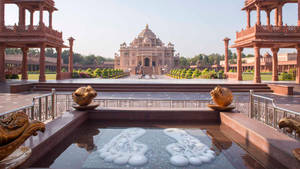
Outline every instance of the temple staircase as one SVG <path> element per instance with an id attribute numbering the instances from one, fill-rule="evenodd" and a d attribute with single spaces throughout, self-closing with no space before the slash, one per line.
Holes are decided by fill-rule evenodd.
<path id="1" fill-rule="evenodd" d="M 32 85 L 31 90 L 34 91 L 51 91 L 52 87 L 56 89 L 56 91 L 67 92 L 73 92 L 78 88 L 83 86 L 90 85 L 99 92 L 209 92 L 218 85 L 228 88 L 234 92 L 248 92 L 253 89 L 256 92 L 273 92 L 267 84 L 133 84 L 126 84 L 110 83 L 112 84 L 104 83 L 96 83 L 92 84 L 88 83 L 37 83 Z"/>

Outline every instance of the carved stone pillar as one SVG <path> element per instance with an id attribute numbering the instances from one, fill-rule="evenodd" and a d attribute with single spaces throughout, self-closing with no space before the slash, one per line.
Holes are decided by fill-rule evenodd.
<path id="1" fill-rule="evenodd" d="M 251 11 L 249 10 L 247 10 L 247 28 L 250 28 L 251 26 Z"/>
<path id="2" fill-rule="evenodd" d="M 279 19 L 278 14 L 278 9 L 279 11 L 278 7 L 276 8 L 275 9 L 275 14 L 274 12 L 275 20 L 275 25 L 278 26 L 279 26 L 278 17 Z"/>
<path id="3" fill-rule="evenodd" d="M 242 81 L 242 54 L 243 48 L 237 48 L 237 79 L 238 81 Z"/>
<path id="4" fill-rule="evenodd" d="M 30 11 L 30 27 L 33 28 L 34 20 L 34 11 Z"/>
<path id="5" fill-rule="evenodd" d="M 260 5 L 257 4 L 256 6 L 257 14 L 257 23 L 255 24 L 260 25 L 261 25 L 261 10 Z"/>
<path id="6" fill-rule="evenodd" d="M 40 26 L 44 26 L 43 17 L 43 9 L 44 11 L 43 7 L 44 9 L 43 5 L 40 5 L 39 9 L 40 7 L 39 12 L 40 10 L 39 23 Z"/>
<path id="7" fill-rule="evenodd" d="M 283 26 L 283 20 L 282 11 L 283 5 L 279 5 L 278 12 L 278 24 L 279 26 Z"/>
<path id="8" fill-rule="evenodd" d="M 46 45 L 45 44 L 41 44 L 40 51 L 40 59 L 39 70 L 40 68 L 39 82 L 44 82 L 46 81 L 45 72 L 45 49 Z"/>
<path id="9" fill-rule="evenodd" d="M 225 60 L 224 71 L 226 74 L 229 70 L 229 64 L 228 66 L 229 58 L 228 59 L 229 55 L 228 57 L 229 50 L 228 52 L 229 43 L 230 39 L 229 38 L 225 38 L 224 40 L 225 46 Z"/>
<path id="10" fill-rule="evenodd" d="M 4 0 L 0 0 L 0 32 L 2 30 L 5 25 L 5 5 Z"/>
<path id="11" fill-rule="evenodd" d="M 298 26 L 300 26 L 300 0 L 298 0 Z"/>
<path id="12" fill-rule="evenodd" d="M 62 52 L 62 48 L 61 47 L 57 47 L 59 48 L 56 48 L 57 54 L 57 59 L 56 74 L 57 72 L 56 76 L 56 80 L 62 80 L 61 71 L 61 63 L 62 55 L 61 57 Z"/>
<path id="13" fill-rule="evenodd" d="M 72 74 L 73 70 L 73 43 L 75 39 L 72 37 L 71 37 L 67 40 L 69 40 L 70 51 L 69 54 L 69 64 L 68 69 L 69 67 L 69 72 L 71 72 Z"/>
<path id="14" fill-rule="evenodd" d="M 28 80 L 28 73 L 27 75 L 28 68 L 28 64 L 27 66 L 28 62 L 28 49 L 29 48 L 25 47 L 23 48 L 22 49 L 23 56 L 22 61 L 22 71 L 21 69 L 22 76 L 22 80 Z"/>
<path id="15" fill-rule="evenodd" d="M 24 27 L 25 27 L 25 21 L 26 23 L 25 19 L 26 21 L 25 8 L 23 6 L 19 5 L 18 4 L 19 10 L 19 26 Z"/>
<path id="16" fill-rule="evenodd" d="M 271 25 L 270 20 L 270 16 L 271 10 L 266 10 L 267 18 L 267 25 L 270 26 Z"/>
<path id="17" fill-rule="evenodd" d="M 260 68 L 261 68 L 260 65 L 261 67 L 260 60 L 260 46 L 259 48 L 256 44 L 254 47 L 255 57 L 255 61 L 254 70 L 255 68 L 254 77 L 254 82 L 257 83 L 261 83 Z"/>
<path id="18" fill-rule="evenodd" d="M 52 28 L 52 17 L 53 11 L 49 11 L 49 28 L 53 29 Z"/>
<path id="19" fill-rule="evenodd" d="M 4 44 L 0 44 L 0 82 L 4 82 L 6 81 L 5 72 L 5 46 Z"/>
<path id="20" fill-rule="evenodd" d="M 272 81 L 278 81 L 278 54 L 279 48 L 271 48 L 272 54 L 273 52 L 272 63 Z"/>
<path id="21" fill-rule="evenodd" d="M 298 45 L 297 48 L 297 55 L 296 70 L 296 83 L 299 84 L 300 84 L 300 45 Z"/>

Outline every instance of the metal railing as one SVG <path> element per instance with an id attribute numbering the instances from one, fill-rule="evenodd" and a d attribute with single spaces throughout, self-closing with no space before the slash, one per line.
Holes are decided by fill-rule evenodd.
<path id="1" fill-rule="evenodd" d="M 253 90 L 251 90 L 250 93 L 250 104 L 249 109 L 250 109 L 248 114 L 249 118 L 255 119 L 284 133 L 290 136 L 295 138 L 300 139 L 295 132 L 291 133 L 292 134 L 287 133 L 284 129 L 279 129 L 278 124 L 279 120 L 286 117 L 290 117 L 298 119 L 300 119 L 300 113 L 294 111 L 279 107 L 276 105 L 274 99 L 259 95 L 254 94 Z"/>
<path id="2" fill-rule="evenodd" d="M 56 110 L 56 100 L 55 95 L 56 97 L 56 92 L 53 88 L 51 93 L 35 97 L 34 97 L 31 105 L 25 106 L 22 107 L 17 109 L 2 113 L 0 113 L 0 118 L 4 118 L 11 114 L 19 112 L 23 112 L 26 113 L 31 120 L 38 120 L 42 122 L 46 122 L 46 121 L 55 119 L 58 115 L 59 114 Z"/>
<path id="3" fill-rule="evenodd" d="M 154 108 L 158 108 L 179 109 L 189 109 L 206 108 L 208 104 L 212 102 L 212 100 L 210 99 L 188 100 L 164 99 L 157 99 L 153 98 L 147 99 L 133 98 L 126 98 L 122 99 L 118 98 L 114 99 L 106 98 L 96 98 L 95 97 L 94 102 L 99 104 L 101 108 Z M 57 111 L 60 112 L 69 111 L 73 110 L 73 109 L 72 105 L 75 104 L 72 98 L 72 95 L 70 94 L 57 93 L 56 95 L 57 107 Z"/>

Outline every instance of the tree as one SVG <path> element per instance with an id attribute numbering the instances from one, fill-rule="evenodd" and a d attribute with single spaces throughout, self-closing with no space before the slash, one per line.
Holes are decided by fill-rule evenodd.
<path id="1" fill-rule="evenodd" d="M 190 66 L 189 65 L 187 58 L 183 57 L 180 57 L 179 61 L 179 65 L 182 67 Z"/>

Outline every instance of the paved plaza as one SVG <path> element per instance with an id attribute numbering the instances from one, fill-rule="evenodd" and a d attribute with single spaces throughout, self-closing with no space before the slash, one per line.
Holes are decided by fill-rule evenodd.
<path id="1" fill-rule="evenodd" d="M 99 92 L 97 98 L 102 99 L 111 99 L 113 100 L 118 99 L 122 99 L 147 100 L 205 100 L 210 99 L 209 93 L 194 93 L 172 92 L 103 92 Z M 45 94 L 45 92 L 28 92 L 16 94 L 9 94 L 9 85 L 14 84 L 27 83 L 29 82 L 17 81 L 8 81 L 10 82 L 0 84 L 0 113 L 6 112 L 15 109 L 19 108 L 23 106 L 30 105 L 32 102 L 33 97 Z M 300 108 L 300 89 L 299 85 L 294 85 L 296 91 L 294 96 L 281 96 L 268 93 L 260 93 L 260 94 L 274 99 L 277 106 L 298 112 L 299 112 Z M 238 110 L 243 113 L 248 113 L 249 99 L 249 93 L 234 93 L 235 98 L 234 103 Z M 130 77 L 122 80 L 132 80 L 139 81 L 135 77 Z M 168 78 L 164 77 L 163 76 L 162 80 L 165 80 Z M 77 81 L 79 80 L 65 80 L 68 81 Z M 159 78 L 154 80 L 161 80 Z M 172 80 L 175 82 L 178 80 Z M 151 81 L 149 79 L 149 84 Z"/>

